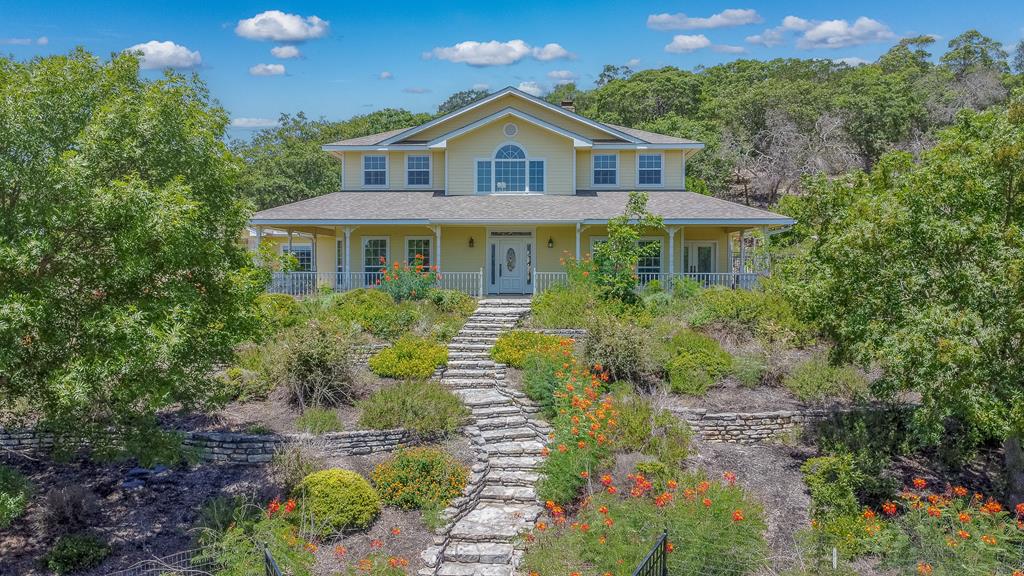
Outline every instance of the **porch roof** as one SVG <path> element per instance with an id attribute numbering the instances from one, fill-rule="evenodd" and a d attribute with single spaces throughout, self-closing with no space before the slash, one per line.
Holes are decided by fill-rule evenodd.
<path id="1" fill-rule="evenodd" d="M 623 213 L 629 194 L 622 191 L 580 191 L 575 195 L 507 194 L 447 196 L 441 191 L 391 191 L 353 191 L 337 192 L 257 212 L 249 221 L 255 225 L 443 224 L 601 224 Z M 662 216 L 666 224 L 756 225 L 788 225 L 796 222 L 789 217 L 712 197 L 681 190 L 647 191 L 649 198 L 648 209 L 653 213 Z"/>

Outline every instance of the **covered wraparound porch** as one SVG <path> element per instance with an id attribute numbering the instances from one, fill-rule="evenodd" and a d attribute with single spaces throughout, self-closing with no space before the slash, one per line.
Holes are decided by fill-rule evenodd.
<path id="1" fill-rule="evenodd" d="M 300 263 L 297 271 L 275 273 L 268 290 L 302 297 L 326 288 L 337 291 L 376 286 L 381 276 L 381 257 L 387 262 L 411 262 L 416 255 L 422 255 L 427 266 L 436 266 L 441 276 L 440 287 L 458 290 L 477 298 L 491 294 L 535 294 L 566 278 L 563 264 L 566 258 L 586 258 L 607 235 L 606 222 L 585 220 L 573 223 L 504 223 L 498 222 L 458 223 L 383 221 L 335 223 L 319 222 L 287 222 L 255 223 L 248 240 L 252 249 L 261 243 L 271 245 L 279 254 L 292 253 Z M 770 273 L 770 262 L 766 254 L 767 225 L 739 223 L 720 224 L 712 223 L 687 224 L 669 223 L 664 230 L 645 236 L 642 241 L 659 244 L 658 256 L 647 258 L 638 265 L 638 284 L 646 284 L 656 279 L 665 286 L 680 278 L 690 278 L 705 286 L 717 285 L 732 288 L 753 288 L 760 277 Z M 753 242 L 750 234 L 760 229 L 759 242 Z"/>

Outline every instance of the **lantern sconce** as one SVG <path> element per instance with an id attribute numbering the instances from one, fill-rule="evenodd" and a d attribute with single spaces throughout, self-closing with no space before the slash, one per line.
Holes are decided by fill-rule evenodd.
<path id="1" fill-rule="evenodd" d="M 471 235 L 468 241 L 468 247 L 470 248 L 474 248 L 475 244 L 475 240 L 474 239 Z"/>
<path id="2" fill-rule="evenodd" d="M 547 244 L 547 246 L 549 249 L 554 247 L 554 242 L 552 237 L 549 237 Z"/>

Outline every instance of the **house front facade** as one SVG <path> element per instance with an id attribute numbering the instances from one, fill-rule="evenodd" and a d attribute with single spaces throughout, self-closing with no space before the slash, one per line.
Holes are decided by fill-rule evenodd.
<path id="1" fill-rule="evenodd" d="M 324 152 L 341 160 L 341 188 L 338 192 L 261 211 L 251 218 L 253 243 L 272 242 L 280 253 L 292 253 L 299 261 L 299 271 L 277 276 L 273 289 L 298 293 L 324 286 L 337 290 L 377 284 L 382 261 L 410 261 L 418 254 L 441 271 L 443 285 L 475 295 L 536 293 L 564 277 L 564 258 L 584 258 L 605 238 L 608 220 L 623 213 L 630 190 L 647 191 L 650 211 L 663 217 L 666 227 L 641 240 L 659 245 L 657 255 L 641 261 L 637 271 L 641 282 L 690 276 L 702 283 L 747 287 L 766 269 L 747 255 L 746 233 L 759 228 L 767 239 L 771 229 L 793 223 L 785 216 L 686 191 L 686 162 L 704 147 L 699 142 L 596 122 L 575 113 L 569 105 L 558 106 L 509 87 L 422 125 L 323 145 Z"/>

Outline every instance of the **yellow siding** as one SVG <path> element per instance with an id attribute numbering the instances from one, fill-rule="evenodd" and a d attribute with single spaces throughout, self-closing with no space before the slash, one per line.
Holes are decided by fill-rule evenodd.
<path id="1" fill-rule="evenodd" d="M 524 99 L 520 97 L 509 94 L 432 127 L 412 136 L 411 140 L 419 141 L 424 140 L 428 141 L 491 115 L 507 107 L 513 107 L 520 111 L 588 138 L 606 139 L 614 137 L 603 130 L 599 130 L 580 121 L 567 117 L 560 113 Z"/>
<path id="2" fill-rule="evenodd" d="M 502 131 L 504 123 L 496 122 L 465 134 L 449 142 L 447 151 L 448 157 L 449 195 L 467 195 L 475 193 L 475 160 L 492 158 L 496 150 L 502 143 L 513 142 L 522 146 L 530 159 L 545 159 L 546 194 L 573 194 L 572 181 L 572 169 L 573 147 L 570 139 L 528 123 L 517 121 L 519 132 L 514 138 L 507 138 Z"/>
<path id="3" fill-rule="evenodd" d="M 356 190 L 363 189 L 362 182 L 362 159 L 365 154 L 378 155 L 382 154 L 388 156 L 388 180 L 387 189 L 408 189 L 413 190 L 422 189 L 439 190 L 444 188 L 444 162 L 445 153 L 442 149 L 438 151 L 402 151 L 380 152 L 347 152 L 343 154 L 343 190 Z M 431 182 L 429 187 L 407 185 L 406 157 L 410 155 L 427 155 L 431 155 Z M 377 189 L 377 187 L 371 187 L 366 189 Z"/>
<path id="4" fill-rule="evenodd" d="M 561 260 L 565 258 L 571 258 L 575 256 L 575 226 L 541 226 L 536 229 L 536 238 L 537 270 L 543 272 L 559 272 L 563 270 Z M 553 240 L 553 248 L 548 248 L 548 239 Z"/>
<path id="5" fill-rule="evenodd" d="M 592 155 L 596 153 L 617 153 L 619 158 L 619 176 L 618 185 L 609 189 L 631 190 L 638 188 L 637 175 L 637 152 L 630 150 L 602 150 L 598 151 L 580 150 L 576 152 L 577 158 L 577 189 L 590 189 L 594 187 L 593 180 Z M 672 190 L 683 189 L 683 151 L 677 150 L 658 151 L 663 154 L 663 180 L 664 184 L 661 188 Z M 606 187 L 599 187 L 596 189 L 606 189 Z"/>

